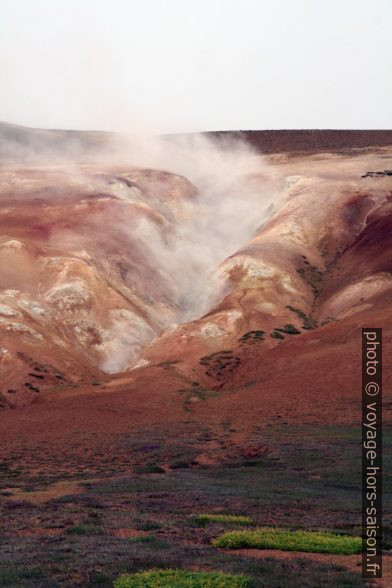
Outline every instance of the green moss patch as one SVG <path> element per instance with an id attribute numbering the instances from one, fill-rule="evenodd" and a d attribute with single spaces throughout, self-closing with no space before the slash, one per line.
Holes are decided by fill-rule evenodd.
<path id="1" fill-rule="evenodd" d="M 362 552 L 362 541 L 361 537 L 341 535 L 325 532 L 313 532 L 300 530 L 294 531 L 289 531 L 284 529 L 268 528 L 261 528 L 254 530 L 235 531 L 224 533 L 213 541 L 213 545 L 217 547 L 230 549 L 249 548 L 272 549 L 321 553 L 342 554 L 352 555 Z"/>
<path id="2" fill-rule="evenodd" d="M 85 524 L 81 524 L 72 526 L 67 528 L 66 531 L 68 534 L 75 535 L 91 535 L 102 534 L 103 532 L 101 528 L 97 526 L 92 524 L 87 523 Z"/>
<path id="3" fill-rule="evenodd" d="M 135 574 L 123 575 L 114 582 L 114 588 L 182 588 L 252 588 L 254 585 L 252 579 L 248 577 L 209 572 L 193 572 L 178 570 L 151 570 Z"/>
<path id="4" fill-rule="evenodd" d="M 198 515 L 193 518 L 193 521 L 200 526 L 204 526 L 210 523 L 230 524 L 239 525 L 252 525 L 253 523 L 252 519 L 247 516 L 243 516 L 220 514 L 204 514 Z"/>

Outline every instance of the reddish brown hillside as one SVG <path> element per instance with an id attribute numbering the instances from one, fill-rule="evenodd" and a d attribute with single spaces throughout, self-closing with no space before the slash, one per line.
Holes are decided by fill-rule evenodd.
<path id="1" fill-rule="evenodd" d="M 132 460 L 122 443 L 122 434 L 146 428 L 170 430 L 174 437 L 189 426 L 189 431 L 218 426 L 222 419 L 229 419 L 236 431 L 235 442 L 245 447 L 256 426 L 269 422 L 354 422 L 359 416 L 361 327 L 383 327 L 385 382 L 391 381 L 389 354 L 391 332 L 392 264 L 390 252 L 392 179 L 388 174 L 366 175 L 392 168 L 392 148 L 372 146 L 390 142 L 387 132 L 279 132 L 243 135 L 264 151 L 281 151 L 265 158 L 241 145 L 231 153 L 205 141 L 197 146 L 196 172 L 185 162 L 153 168 L 98 161 L 88 163 L 4 164 L 1 170 L 0 211 L 0 266 L 1 400 L 3 407 L 20 407 L 2 413 L 4 450 L 47 464 L 64 457 L 65 448 L 82 465 L 101 443 L 108 443 L 125 464 Z M 234 448 L 217 445 L 200 448 L 200 460 L 220 459 Z M 297 148 L 331 153 L 284 154 L 295 139 Z M 351 144 L 366 149 L 335 153 Z M 179 171 L 189 169 L 189 178 Z"/>

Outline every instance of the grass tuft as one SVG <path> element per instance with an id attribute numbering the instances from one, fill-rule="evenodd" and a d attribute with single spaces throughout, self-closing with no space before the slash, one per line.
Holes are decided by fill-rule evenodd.
<path id="1" fill-rule="evenodd" d="M 140 474 L 158 473 L 162 474 L 166 473 L 164 469 L 161 467 L 157 465 L 149 465 L 145 466 L 136 466 L 134 472 Z"/>
<path id="2" fill-rule="evenodd" d="M 102 534 L 102 529 L 96 525 L 87 523 L 88 524 L 81 524 L 72 526 L 67 528 L 66 530 L 67 534 L 80 535 L 91 535 Z"/>
<path id="3" fill-rule="evenodd" d="M 114 588 L 202 588 L 252 588 L 254 585 L 252 579 L 246 576 L 238 576 L 225 574 L 218 572 L 193 572 L 178 570 L 151 570 L 135 574 L 123 575 L 114 582 Z"/>
<path id="4" fill-rule="evenodd" d="M 167 542 L 163 541 L 156 537 L 152 535 L 145 535 L 141 536 L 131 537 L 128 539 L 129 543 L 137 545 L 140 544 L 145 545 L 149 545 L 154 548 L 163 549 L 169 548 L 171 546 Z"/>
<path id="5" fill-rule="evenodd" d="M 201 514 L 193 517 L 193 522 L 201 526 L 204 526 L 210 523 L 232 524 L 239 525 L 252 525 L 253 523 L 252 519 L 247 516 L 242 516 L 222 514 L 217 513 L 215 514 Z"/>
<path id="6" fill-rule="evenodd" d="M 212 541 L 213 545 L 217 547 L 230 549 L 247 548 L 272 549 L 320 553 L 343 554 L 351 555 L 362 552 L 362 541 L 361 537 L 334 534 L 327 532 L 313 532 L 300 530 L 294 531 L 289 531 L 284 529 L 270 528 L 261 528 L 255 530 L 237 531 L 227 532 Z"/>
<path id="7" fill-rule="evenodd" d="M 139 530 L 146 531 L 156 530 L 162 528 L 162 524 L 160 522 L 153 520 L 141 518 L 139 518 L 135 520 L 135 528 Z"/>

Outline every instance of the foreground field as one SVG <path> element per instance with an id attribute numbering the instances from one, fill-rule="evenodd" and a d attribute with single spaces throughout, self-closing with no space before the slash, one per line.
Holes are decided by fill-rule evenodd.
<path id="1" fill-rule="evenodd" d="M 243 529 L 248 519 L 227 518 L 222 515 L 249 517 L 256 526 L 334 532 L 354 537 L 360 534 L 360 454 L 359 429 L 337 426 L 289 428 L 282 426 L 268 433 L 271 453 L 252 460 L 241 458 L 225 465 L 204 467 L 183 463 L 160 473 L 117 473 L 74 476 L 29 474 L 3 461 L 1 472 L 3 490 L 0 497 L 4 524 L 2 529 L 0 585 L 45 588 L 88 586 L 111 586 L 120 575 L 154 568 L 217 572 L 250 577 L 255 587 L 318 586 L 361 586 L 361 555 L 321 555 L 314 553 L 279 552 L 275 550 L 225 550 L 214 548 L 212 541 L 226 531 Z M 391 534 L 390 481 L 385 480 L 384 586 L 389 586 Z M 148 463 L 150 454 L 159 453 L 159 443 L 153 441 L 139 449 Z M 385 469 L 390 472 L 390 453 L 385 453 Z M 386 446 L 391 441 L 386 434 Z"/>

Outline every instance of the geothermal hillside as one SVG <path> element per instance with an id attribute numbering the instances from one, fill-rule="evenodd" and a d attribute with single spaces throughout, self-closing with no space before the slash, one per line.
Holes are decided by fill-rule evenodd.
<path id="1" fill-rule="evenodd" d="M 207 396 L 236 387 L 238 398 L 232 394 L 219 402 L 232 412 L 237 402 L 251 411 L 260 390 L 273 389 L 284 395 L 317 394 L 312 390 L 317 378 L 321 411 L 331 400 L 331 394 L 349 390 L 360 377 L 360 327 L 383 326 L 385 342 L 390 338 L 392 290 L 392 132 L 290 131 L 213 134 L 143 140 L 119 139 L 106 134 L 35 131 L 4 124 L 0 126 L 0 389 L 3 408 L 63 401 L 61 413 L 69 398 L 82 393 L 101 399 L 117 393 L 128 394 L 126 402 L 149 402 L 158 407 L 165 390 L 183 386 L 186 410 Z M 138 389 L 139 398 L 129 392 Z"/>

